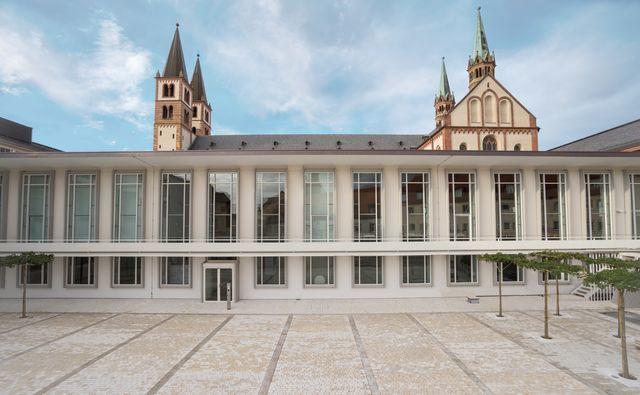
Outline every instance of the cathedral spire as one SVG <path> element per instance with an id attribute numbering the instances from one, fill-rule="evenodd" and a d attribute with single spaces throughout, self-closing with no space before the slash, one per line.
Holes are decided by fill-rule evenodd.
<path id="1" fill-rule="evenodd" d="M 206 93 L 204 84 L 202 74 L 199 57 L 198 53 L 196 62 L 191 81 L 191 85 L 193 92 L 193 101 L 200 101 L 207 102 Z"/>
<path id="2" fill-rule="evenodd" d="M 439 88 L 434 101 L 436 127 L 442 127 L 450 124 L 450 113 L 453 109 L 455 105 L 455 99 L 453 94 L 450 89 L 448 78 L 445 65 L 445 60 L 443 56 L 442 60 L 440 81 Z"/>
<path id="3" fill-rule="evenodd" d="M 179 77 L 181 76 L 187 79 L 187 75 L 181 42 L 179 32 L 179 25 L 180 24 L 176 23 L 176 27 L 173 39 L 170 50 L 168 55 L 163 74 L 163 77 Z"/>
<path id="4" fill-rule="evenodd" d="M 482 20 L 481 13 L 481 7 L 477 7 L 477 23 L 475 35 L 475 40 L 474 49 L 472 54 L 472 58 L 478 58 L 482 60 L 486 60 L 490 54 L 490 52 Z"/>
<path id="5" fill-rule="evenodd" d="M 442 59 L 441 72 L 439 88 L 437 98 L 441 98 L 445 100 L 449 99 L 454 97 L 451 92 L 447 74 L 445 63 L 445 58 L 443 57 Z"/>

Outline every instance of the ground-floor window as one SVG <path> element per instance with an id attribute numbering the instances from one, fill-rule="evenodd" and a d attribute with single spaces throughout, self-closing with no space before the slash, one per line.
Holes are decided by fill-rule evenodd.
<path id="1" fill-rule="evenodd" d="M 261 286 L 286 286 L 286 257 L 256 257 L 256 285 Z"/>
<path id="2" fill-rule="evenodd" d="M 189 257 L 163 257 L 160 262 L 161 270 L 161 286 L 190 286 L 191 282 L 191 262 Z"/>
<path id="3" fill-rule="evenodd" d="M 26 272 L 26 284 L 34 286 L 49 286 L 49 264 L 41 264 L 39 265 L 27 265 Z M 22 286 L 22 276 L 25 265 L 21 265 L 18 271 L 18 285 Z"/>
<path id="4" fill-rule="evenodd" d="M 502 276 L 502 283 L 524 283 L 524 269 L 516 265 L 512 264 L 503 265 Z M 500 271 L 499 264 L 496 264 L 496 274 L 495 281 L 497 282 L 500 275 Z"/>
<path id="5" fill-rule="evenodd" d="M 140 257 L 114 257 L 112 267 L 113 269 L 112 286 L 143 286 L 143 259 Z"/>
<path id="6" fill-rule="evenodd" d="M 478 284 L 478 269 L 476 257 L 472 255 L 457 255 L 449 257 L 449 282 L 452 284 Z"/>
<path id="7" fill-rule="evenodd" d="M 334 257 L 305 257 L 305 286 L 331 286 L 335 285 L 335 270 Z"/>
<path id="8" fill-rule="evenodd" d="M 66 276 L 65 281 L 65 286 L 95 286 L 96 283 L 95 278 L 95 257 L 70 257 L 66 258 L 65 269 Z"/>
<path id="9" fill-rule="evenodd" d="M 383 258 L 378 256 L 363 256 L 361 257 L 353 257 L 353 271 L 354 285 L 358 286 L 361 285 L 383 285 Z"/>
<path id="10" fill-rule="evenodd" d="M 429 256 L 402 256 L 402 285 L 427 285 L 431 284 L 431 265 Z"/>
<path id="11" fill-rule="evenodd" d="M 549 272 L 548 277 L 548 279 L 551 283 L 551 281 L 555 282 L 556 278 L 557 277 L 560 283 L 561 282 L 569 282 L 570 280 L 569 276 L 567 274 L 563 273 L 562 273 L 557 276 Z M 539 277 L 539 282 L 542 283 L 544 282 L 544 274 L 540 272 Z"/>

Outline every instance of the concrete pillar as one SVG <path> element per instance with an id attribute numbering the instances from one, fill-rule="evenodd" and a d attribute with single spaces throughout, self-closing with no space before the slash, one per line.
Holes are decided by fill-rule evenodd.
<path id="1" fill-rule="evenodd" d="M 586 220 L 584 216 L 584 201 L 583 184 L 580 172 L 578 169 L 569 169 L 567 177 L 567 185 L 568 189 L 567 198 L 567 212 L 568 216 L 567 220 L 568 228 L 568 238 L 579 238 L 581 239 L 586 238 Z"/>
<path id="2" fill-rule="evenodd" d="M 353 201 L 352 178 L 351 168 L 342 166 L 335 169 L 336 201 L 336 217 L 335 221 L 336 227 L 336 236 L 338 240 L 343 240 L 347 241 L 353 239 Z M 337 292 L 342 292 L 339 290 L 349 290 L 352 286 L 352 258 L 347 256 L 338 256 L 336 259 L 336 273 L 335 277 Z"/>
<path id="3" fill-rule="evenodd" d="M 494 240 L 496 236 L 495 227 L 495 198 L 493 190 L 493 182 L 490 169 L 486 168 L 481 168 L 477 170 L 476 189 L 477 196 L 476 203 L 476 218 L 478 234 L 477 240 Z"/>
<path id="4" fill-rule="evenodd" d="M 294 241 L 302 240 L 304 237 L 304 171 L 302 166 L 289 166 L 287 170 L 287 185 L 286 189 L 287 193 L 286 202 L 287 239 Z M 288 289 L 294 294 L 301 295 L 303 288 L 303 263 L 304 257 L 298 256 L 287 258 L 287 265 L 288 271 L 287 275 Z"/>
<path id="5" fill-rule="evenodd" d="M 194 241 L 207 239 L 207 224 L 208 188 L 207 169 L 203 168 L 197 168 L 193 170 L 192 183 L 192 190 L 191 199 L 192 207 L 191 211 L 192 225 L 192 230 L 191 237 Z"/>
<path id="6" fill-rule="evenodd" d="M 401 239 L 402 231 L 402 213 L 400 197 L 400 177 L 398 167 L 391 166 L 383 168 L 382 184 L 383 196 L 383 236 L 385 240 L 394 241 Z M 400 285 L 400 266 L 401 258 L 397 256 L 386 256 L 384 259 L 384 282 L 385 288 L 392 289 L 398 289 Z"/>
<path id="7" fill-rule="evenodd" d="M 7 193 L 7 208 L 3 214 L 6 216 L 6 233 L 8 241 L 18 240 L 20 236 L 20 230 L 19 232 L 21 208 L 20 206 L 22 186 L 22 172 L 18 170 L 12 170 L 8 173 L 8 181 L 5 185 L 7 188 L 5 193 Z"/>
<path id="8" fill-rule="evenodd" d="M 98 239 L 109 242 L 112 238 L 113 214 L 113 169 L 106 168 L 99 171 L 98 176 L 98 224 L 97 235 Z M 96 263 L 97 281 L 98 289 L 108 289 L 111 285 L 111 257 L 95 257 Z"/>
<path id="9" fill-rule="evenodd" d="M 628 220 L 630 211 L 625 209 L 625 205 L 626 201 L 625 196 L 625 175 L 622 170 L 616 170 L 612 171 L 611 189 L 610 197 L 611 195 L 612 235 L 614 239 L 624 238 L 631 234 L 631 229 L 627 229 Z"/>
<path id="10" fill-rule="evenodd" d="M 528 240 L 536 240 L 541 238 L 541 205 L 540 196 L 538 188 L 537 175 L 535 169 L 526 169 L 522 171 L 522 200 L 521 198 L 522 205 L 521 209 L 523 225 L 523 239 Z"/>
<path id="11" fill-rule="evenodd" d="M 242 167 L 239 172 L 238 199 L 238 233 L 240 241 L 253 241 L 255 234 L 255 168 L 251 167 Z M 238 276 L 240 282 L 236 288 L 238 291 L 237 298 L 241 299 L 254 290 L 254 267 L 255 259 L 252 257 L 239 258 L 238 265 Z"/>

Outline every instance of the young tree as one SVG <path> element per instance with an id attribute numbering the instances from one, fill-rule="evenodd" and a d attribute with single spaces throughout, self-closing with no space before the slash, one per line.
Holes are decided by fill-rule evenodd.
<path id="1" fill-rule="evenodd" d="M 607 266 L 601 271 L 586 274 L 583 278 L 583 283 L 599 287 L 605 287 L 610 286 L 616 289 L 617 295 L 617 307 L 618 329 L 621 341 L 621 357 L 622 369 L 621 376 L 627 379 L 636 379 L 629 372 L 626 339 L 625 302 L 624 298 L 626 292 L 635 292 L 640 290 L 640 260 L 625 260 L 620 258 L 610 257 L 601 257 L 589 261 Z"/>
<path id="2" fill-rule="evenodd" d="M 550 274 L 563 273 L 579 274 L 582 270 L 582 266 L 572 265 L 569 263 L 577 254 L 546 250 L 529 254 L 528 258 L 523 260 L 518 264 L 522 267 L 537 271 L 542 274 L 544 286 L 544 334 L 542 337 L 546 339 L 552 339 L 549 335 L 548 292 L 548 282 Z M 559 282 L 556 274 L 556 292 L 559 297 Z M 558 296 L 557 307 L 559 313 L 559 298 Z"/>
<path id="3" fill-rule="evenodd" d="M 15 254 L 3 257 L 0 257 L 0 266 L 11 267 L 18 267 L 21 272 L 22 294 L 22 313 L 21 318 L 26 318 L 26 301 L 27 279 L 27 266 L 33 265 L 50 264 L 53 260 L 53 255 L 49 254 L 36 253 L 32 252 L 26 252 L 19 254 Z"/>
<path id="4" fill-rule="evenodd" d="M 524 255 L 521 254 L 517 255 L 513 255 L 505 254 L 498 252 L 494 254 L 486 254 L 481 257 L 481 260 L 485 262 L 495 264 L 497 270 L 497 274 L 499 297 L 499 311 L 497 315 L 499 317 L 503 317 L 502 290 L 502 286 L 504 269 L 508 268 L 511 265 L 517 265 L 520 260 L 521 262 L 524 258 Z"/>

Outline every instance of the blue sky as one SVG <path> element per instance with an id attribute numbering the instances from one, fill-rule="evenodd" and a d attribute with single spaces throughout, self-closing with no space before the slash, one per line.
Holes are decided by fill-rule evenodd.
<path id="1" fill-rule="evenodd" d="M 35 140 L 67 151 L 126 150 L 151 150 L 155 71 L 163 68 L 176 21 L 179 21 L 187 68 L 193 70 L 196 54 L 200 53 L 207 93 L 213 107 L 214 134 L 296 132 L 428 133 L 434 126 L 433 100 L 439 77 L 440 58 L 445 55 L 452 89 L 459 99 L 467 92 L 466 60 L 472 49 L 476 6 L 481 5 L 490 48 L 495 52 L 497 62 L 496 77 L 539 119 L 541 148 L 545 149 L 640 117 L 640 1 L 497 1 L 461 1 L 237 0 L 219 1 L 191 0 L 103 1 L 71 0 L 5 0 L 0 3 L 0 116 L 34 127 Z"/>

